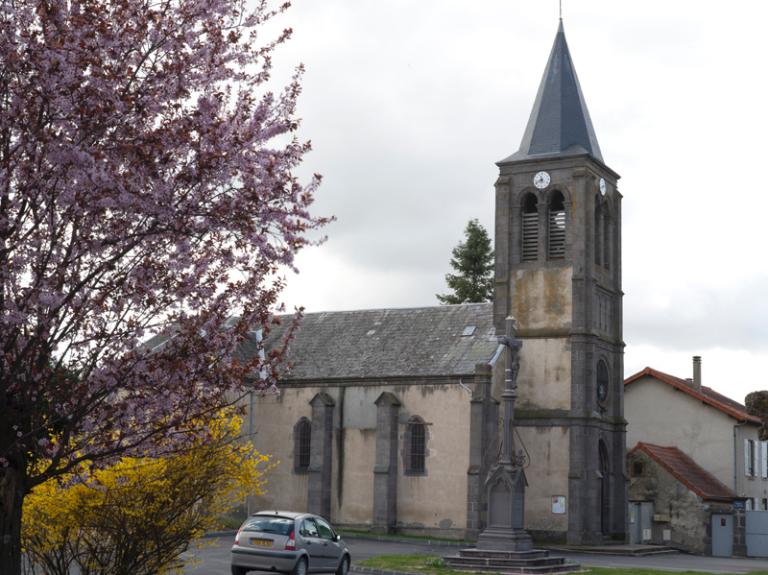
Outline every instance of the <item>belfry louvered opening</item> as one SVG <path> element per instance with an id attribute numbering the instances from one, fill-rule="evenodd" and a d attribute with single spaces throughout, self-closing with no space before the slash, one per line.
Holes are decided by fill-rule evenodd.
<path id="1" fill-rule="evenodd" d="M 562 193 L 555 191 L 550 198 L 548 214 L 548 255 L 549 259 L 563 259 L 565 256 L 566 232 L 566 217 L 564 199 Z"/>
<path id="2" fill-rule="evenodd" d="M 522 261 L 534 261 L 538 259 L 538 206 L 536 197 L 530 193 L 525 196 L 522 207 Z"/>
<path id="3" fill-rule="evenodd" d="M 603 237 L 604 247 L 603 260 L 603 264 L 606 269 L 610 269 L 611 265 L 610 264 L 612 255 L 611 244 L 612 235 L 611 228 L 611 221 L 609 212 L 606 210 L 603 221 L 604 230 Z"/>
<path id="4" fill-rule="evenodd" d="M 594 224 L 594 261 L 596 265 L 600 265 L 602 262 L 602 257 L 603 243 L 602 239 L 603 223 L 603 216 L 599 198 L 595 197 Z"/>

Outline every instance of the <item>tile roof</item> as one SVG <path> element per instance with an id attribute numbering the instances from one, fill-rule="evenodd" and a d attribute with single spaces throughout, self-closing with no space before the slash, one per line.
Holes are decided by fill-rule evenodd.
<path id="1" fill-rule="evenodd" d="M 289 346 L 285 361 L 291 367 L 283 376 L 283 381 L 328 379 L 360 379 L 390 377 L 469 375 L 474 373 L 475 364 L 490 361 L 499 346 L 494 330 L 491 303 L 478 303 L 403 309 L 388 309 L 311 313 L 304 316 Z M 281 324 L 273 327 L 265 340 L 265 347 L 269 349 L 279 344 L 291 322 L 292 316 L 280 316 Z"/>
<path id="2" fill-rule="evenodd" d="M 651 377 L 675 388 L 737 420 L 754 423 L 762 425 L 761 419 L 748 413 L 745 406 L 705 386 L 701 386 L 701 392 L 694 389 L 691 382 L 659 371 L 648 367 L 624 380 L 625 387 L 647 376 Z"/>
<path id="3" fill-rule="evenodd" d="M 690 490 L 703 499 L 708 500 L 732 500 L 739 497 L 733 491 L 708 472 L 702 468 L 692 459 L 676 447 L 664 447 L 643 442 L 639 442 L 628 454 L 628 458 L 637 451 L 642 451 L 666 470 Z"/>
<path id="4" fill-rule="evenodd" d="M 602 163 L 603 160 L 600 149 L 565 37 L 563 26 L 561 20 L 554 43 L 519 150 L 514 154 L 499 163 L 546 157 L 571 156 L 587 154 Z"/>

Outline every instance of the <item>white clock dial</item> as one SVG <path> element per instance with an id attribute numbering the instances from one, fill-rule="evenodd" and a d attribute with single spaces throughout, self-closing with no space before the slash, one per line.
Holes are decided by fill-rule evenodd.
<path id="1" fill-rule="evenodd" d="M 551 179 L 549 174 L 545 171 L 540 171 L 533 177 L 533 182 L 536 188 L 542 190 L 549 186 Z"/>
<path id="2" fill-rule="evenodd" d="M 604 178 L 600 178 L 599 183 L 599 189 L 602 195 L 605 195 L 607 188 L 606 182 Z"/>

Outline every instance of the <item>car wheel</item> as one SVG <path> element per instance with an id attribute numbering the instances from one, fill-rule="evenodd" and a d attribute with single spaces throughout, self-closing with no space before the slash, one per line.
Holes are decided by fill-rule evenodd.
<path id="1" fill-rule="evenodd" d="M 246 575 L 247 571 L 245 567 L 236 566 L 232 565 L 234 566 L 231 566 L 231 575 Z"/>
<path id="2" fill-rule="evenodd" d="M 307 558 L 301 558 L 295 566 L 293 571 L 293 575 L 307 575 Z"/>
<path id="3" fill-rule="evenodd" d="M 349 565 L 350 561 L 348 556 L 345 556 L 336 571 L 336 575 L 347 575 L 349 569 Z"/>

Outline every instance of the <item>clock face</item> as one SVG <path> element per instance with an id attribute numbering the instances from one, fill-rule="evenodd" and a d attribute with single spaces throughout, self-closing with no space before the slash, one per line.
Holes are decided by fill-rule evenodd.
<path id="1" fill-rule="evenodd" d="M 606 182 L 604 178 L 600 178 L 599 183 L 599 189 L 602 195 L 605 195 L 607 188 Z"/>
<path id="2" fill-rule="evenodd" d="M 533 177 L 533 182 L 536 188 L 542 190 L 549 186 L 551 179 L 549 174 L 545 171 L 540 171 Z"/>

